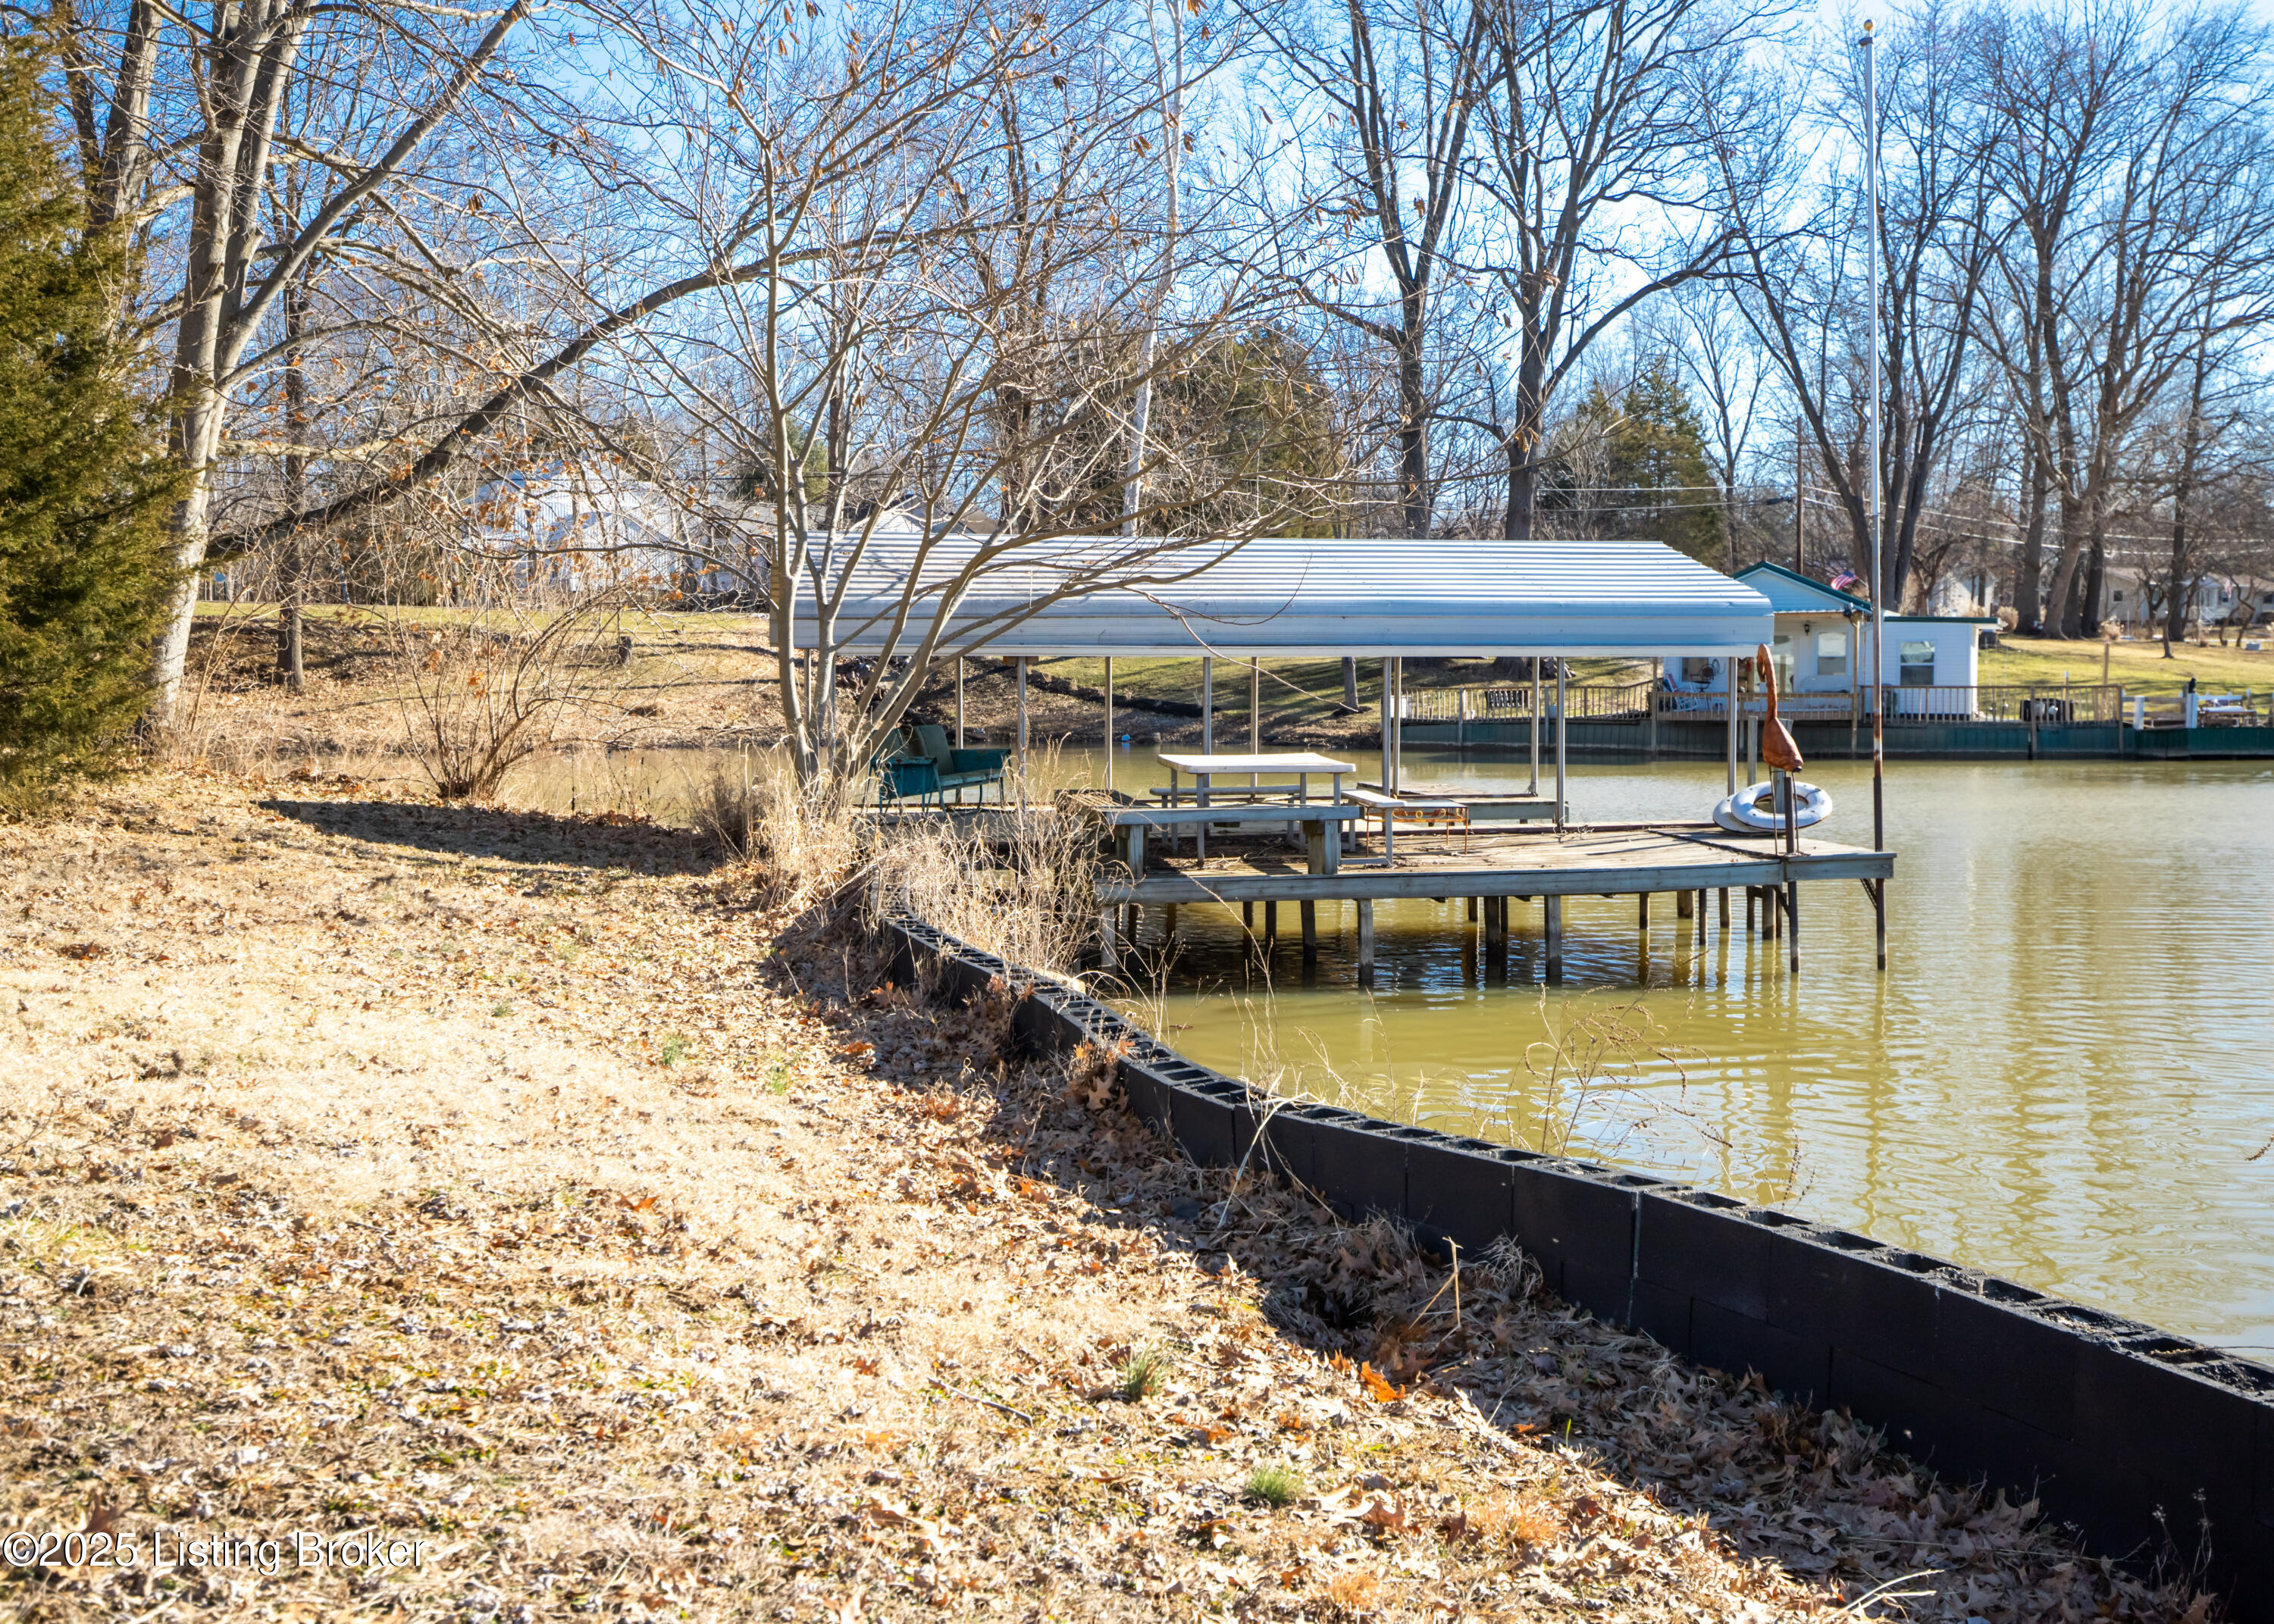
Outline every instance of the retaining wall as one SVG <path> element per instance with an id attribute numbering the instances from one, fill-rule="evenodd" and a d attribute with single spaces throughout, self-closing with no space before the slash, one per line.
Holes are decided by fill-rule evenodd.
<path id="1" fill-rule="evenodd" d="M 1036 1053 L 1055 1053 L 1087 1041 L 1123 1048 L 1118 1071 L 1133 1109 L 1201 1163 L 1268 1165 L 1309 1185 L 1345 1218 L 1389 1214 L 1442 1250 L 1448 1239 L 1475 1253 L 1506 1234 L 1540 1261 L 1548 1289 L 1604 1320 L 1645 1333 L 1673 1351 L 1732 1372 L 1757 1371 L 1777 1390 L 1818 1408 L 1844 1407 L 1937 1471 L 2040 1498 L 2050 1515 L 2074 1524 L 2097 1553 L 2138 1559 L 2157 1553 L 2168 1530 L 2191 1559 L 2202 1519 L 2210 1522 L 2210 1578 L 2243 1624 L 2274 1624 L 2274 1370 L 1962 1267 L 1677 1183 L 1572 1159 L 1551 1157 L 1318 1105 L 1289 1105 L 1178 1055 L 1096 999 L 979 952 L 917 920 L 892 923 L 899 978 L 964 1001 L 999 979 L 1020 992 L 1013 1028 Z"/>

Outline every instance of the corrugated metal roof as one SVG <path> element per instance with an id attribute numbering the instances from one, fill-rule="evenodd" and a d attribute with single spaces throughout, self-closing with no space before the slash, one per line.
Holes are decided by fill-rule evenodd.
<path id="1" fill-rule="evenodd" d="M 1264 538 L 1227 551 L 1189 549 L 1133 565 L 1118 564 L 1130 545 L 1118 538 L 1071 538 L 1013 546 L 987 566 L 952 615 L 942 653 L 1048 657 L 1703 654 L 1749 650 L 1773 636 L 1772 605 L 1761 593 L 1659 543 Z M 918 556 L 915 538 L 877 538 L 870 543 L 846 591 L 837 630 L 849 653 L 883 653 Z M 909 650 L 954 575 L 975 556 L 982 539 L 953 535 L 932 540 L 922 560 L 926 599 L 892 649 Z M 801 594 L 797 635 L 810 646 L 811 601 Z"/>

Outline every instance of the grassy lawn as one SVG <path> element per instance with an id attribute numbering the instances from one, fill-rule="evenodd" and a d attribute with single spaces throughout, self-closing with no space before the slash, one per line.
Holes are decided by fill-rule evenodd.
<path id="1" fill-rule="evenodd" d="M 2121 642 L 2109 647 L 2109 680 L 2134 692 L 2165 694 L 2180 692 L 2191 676 L 2198 680 L 2200 692 L 2222 692 L 2274 688 L 2274 651 L 2245 652 L 2233 644 L 2202 648 L 2175 643 L 2170 660 L 2164 659 L 2161 642 Z M 2016 683 L 2059 684 L 2066 679 L 2075 683 L 2097 683 L 2101 680 L 2103 645 L 2097 639 L 2067 641 L 2007 635 L 1999 649 L 1981 652 L 1980 681 L 1985 685 Z"/>

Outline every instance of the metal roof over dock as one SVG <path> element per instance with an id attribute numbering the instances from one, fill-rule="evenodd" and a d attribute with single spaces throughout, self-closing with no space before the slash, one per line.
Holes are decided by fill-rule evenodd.
<path id="1" fill-rule="evenodd" d="M 1109 536 L 1017 544 L 983 564 L 952 614 L 940 653 L 1000 657 L 1316 657 L 1670 655 L 1747 652 L 1773 637 L 1773 606 L 1762 593 L 1658 542 L 1338 538 L 1267 538 L 1130 560 L 1131 541 Z M 978 536 L 874 536 L 847 583 L 836 630 L 847 653 L 881 653 L 903 611 L 904 585 L 921 566 L 924 592 L 891 650 L 909 652 L 956 576 L 996 542 Z M 812 638 L 811 598 L 802 592 L 797 616 L 800 640 Z"/>

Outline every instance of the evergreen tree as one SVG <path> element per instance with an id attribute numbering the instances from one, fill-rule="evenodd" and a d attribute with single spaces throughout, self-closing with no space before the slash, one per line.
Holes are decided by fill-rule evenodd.
<path id="1" fill-rule="evenodd" d="M 117 289 L 128 267 L 120 238 L 87 230 L 83 196 L 51 145 L 56 121 L 41 78 L 47 56 L 34 39 L 0 40 L 0 805 L 23 807 L 59 778 L 99 771 L 113 763 L 150 695 L 148 657 L 177 577 L 161 528 L 165 508 L 179 486 L 147 413 L 128 390 L 134 354 L 117 337 Z"/>
<path id="2" fill-rule="evenodd" d="M 1715 484 L 1698 416 L 1670 365 L 1660 357 L 1615 399 L 1599 384 L 1577 413 L 1584 426 L 1600 437 L 1600 492 L 1577 505 L 1597 508 L 1600 532 L 1609 537 L 1656 538 L 1700 560 L 1713 562 L 1721 558 L 1723 515 L 1715 503 Z"/>

